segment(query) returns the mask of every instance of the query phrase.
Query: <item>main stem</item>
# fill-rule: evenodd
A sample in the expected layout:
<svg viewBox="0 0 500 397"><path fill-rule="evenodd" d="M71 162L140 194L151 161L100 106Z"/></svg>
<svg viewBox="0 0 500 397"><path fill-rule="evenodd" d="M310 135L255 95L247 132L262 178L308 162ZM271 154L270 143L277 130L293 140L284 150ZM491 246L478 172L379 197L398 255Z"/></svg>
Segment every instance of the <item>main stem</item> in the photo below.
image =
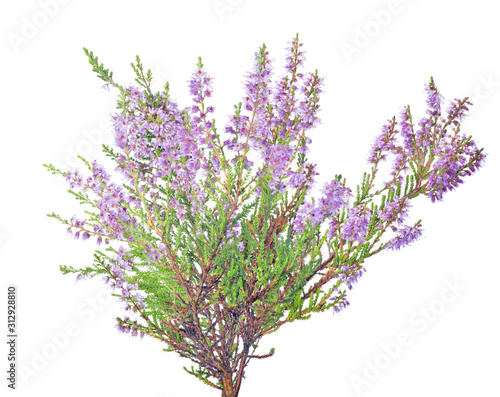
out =
<svg viewBox="0 0 500 397"><path fill-rule="evenodd" d="M223 385L222 396L223 397L237 397L238 392L234 389L231 374L225 374L222 380Z"/></svg>
<svg viewBox="0 0 500 397"><path fill-rule="evenodd" d="M235 384L233 384L232 372L228 372L223 374L222 381L223 386L222 393L222 397L237 397L239 393L243 376L243 370L247 363L247 353L245 352L242 357L240 363L240 367L236 376Z"/></svg>

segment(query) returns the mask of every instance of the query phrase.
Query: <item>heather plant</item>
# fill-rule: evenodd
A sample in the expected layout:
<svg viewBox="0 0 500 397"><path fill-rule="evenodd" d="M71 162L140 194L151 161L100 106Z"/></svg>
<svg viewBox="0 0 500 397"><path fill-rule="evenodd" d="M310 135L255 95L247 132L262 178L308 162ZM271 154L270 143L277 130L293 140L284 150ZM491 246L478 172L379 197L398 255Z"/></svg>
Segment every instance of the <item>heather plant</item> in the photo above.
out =
<svg viewBox="0 0 500 397"><path fill-rule="evenodd" d="M78 279L101 276L123 303L126 316L116 318L118 331L142 338L145 334L166 344L165 351L177 353L197 364L185 370L206 384L221 391L223 397L238 396L249 360L271 357L274 352L255 354L261 338L296 320L307 320L312 314L330 310L335 314L349 304L345 296L363 274L366 259L384 250L398 250L416 241L422 233L422 222L408 223L411 200L423 194L436 202L482 166L485 156L472 139L461 132L462 120L470 104L467 98L453 100L445 111L441 108L444 101L432 78L426 86L427 114L415 122L408 105L398 116L388 120L373 144L367 161L369 168L354 191L339 174L323 186L320 198L309 198L317 173L315 164L307 159L310 131L318 125L319 97L323 89L323 79L316 73L303 73L305 54L297 37L289 43L284 74L276 76L265 44L256 52L252 71L246 75L244 100L236 105L222 136L212 116L212 81L200 59L188 85L194 104L181 108L170 96L168 82L161 93L151 91L152 73L144 70L138 56L133 64L137 86L122 87L92 52L83 49L99 78L118 91L117 113L113 115L115 148L103 145L103 152L117 164L118 182L100 163L80 158L89 171L85 174L76 169L62 171L45 164L49 171L65 177L75 198L94 211L86 211L87 219L65 219L53 213L48 215L68 226L68 234L82 240L94 239L107 248L94 251L94 265L80 269L61 265L62 273L75 273ZM375 181L382 163L390 161L390 167L382 182Z"/></svg>

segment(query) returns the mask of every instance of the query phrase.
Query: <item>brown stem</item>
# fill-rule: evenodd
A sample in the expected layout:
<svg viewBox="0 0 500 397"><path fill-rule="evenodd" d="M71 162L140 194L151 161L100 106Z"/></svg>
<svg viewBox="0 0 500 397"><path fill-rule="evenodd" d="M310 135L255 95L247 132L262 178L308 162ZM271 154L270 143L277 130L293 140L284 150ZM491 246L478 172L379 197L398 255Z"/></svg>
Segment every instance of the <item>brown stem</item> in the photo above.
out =
<svg viewBox="0 0 500 397"><path fill-rule="evenodd" d="M237 397L237 394L234 389L233 386L231 373L230 372L228 373L224 373L222 376L222 382L223 386L222 393L222 397Z"/></svg>
<svg viewBox="0 0 500 397"><path fill-rule="evenodd" d="M244 352L240 362L240 367L238 372L237 375L235 390L235 396L237 396L239 392L241 385L243 374L243 370L247 363L246 362L247 358L247 354L248 353Z"/></svg>

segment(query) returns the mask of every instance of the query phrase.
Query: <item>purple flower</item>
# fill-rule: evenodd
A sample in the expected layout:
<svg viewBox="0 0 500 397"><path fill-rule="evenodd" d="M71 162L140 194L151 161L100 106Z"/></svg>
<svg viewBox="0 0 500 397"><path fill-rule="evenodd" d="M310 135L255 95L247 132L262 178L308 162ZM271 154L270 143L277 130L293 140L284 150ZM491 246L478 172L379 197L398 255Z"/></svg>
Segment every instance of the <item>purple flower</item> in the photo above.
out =
<svg viewBox="0 0 500 397"><path fill-rule="evenodd" d="M311 211L310 216L311 223L313 227L315 226L322 221L323 215L322 217L323 214L320 207L316 207Z"/></svg>
<svg viewBox="0 0 500 397"><path fill-rule="evenodd" d="M380 134L378 135L373 144L371 150L368 160L369 163L376 163L380 161L385 159L390 151L396 147L395 142L397 131L395 128L396 124L395 120L393 119L383 126Z"/></svg>
<svg viewBox="0 0 500 397"><path fill-rule="evenodd" d="M177 207L177 213L181 215L182 215L186 213L186 206L181 204L180 203Z"/></svg>
<svg viewBox="0 0 500 397"><path fill-rule="evenodd" d="M467 107L472 105L471 101L466 100L462 100L456 99L452 102L451 102L447 110L447 114L448 120L452 121L454 125L456 125L463 120L466 115L466 112L470 109Z"/></svg>
<svg viewBox="0 0 500 397"><path fill-rule="evenodd" d="M476 171L483 165L486 156L477 148L474 141L464 136L460 137L455 137L449 142L442 141L434 150L434 154L437 159L433 165L428 181L428 196L432 202L442 200L444 192L453 190L464 182L462 177L470 175Z"/></svg>
<svg viewBox="0 0 500 397"><path fill-rule="evenodd" d="M350 189L343 186L340 181L334 180L329 183L325 183L322 191L323 195L320 200L319 208L321 208L321 211L327 214L335 215L340 208L347 206L348 201L351 196L351 192Z"/></svg>
<svg viewBox="0 0 500 397"><path fill-rule="evenodd" d="M346 300L343 300L333 308L333 315L337 314L345 308L351 304Z"/></svg>
<svg viewBox="0 0 500 397"><path fill-rule="evenodd" d="M126 326L126 322L127 323L129 319L128 317L124 317L124 319L120 321L120 319L119 318L115 319L117 320L117 322L115 326L118 330L119 331L123 333L130 333L130 328Z"/></svg>
<svg viewBox="0 0 500 397"><path fill-rule="evenodd" d="M76 278L76 282L84 280L90 277L87 275L78 274Z"/></svg>
<svg viewBox="0 0 500 397"><path fill-rule="evenodd" d="M394 202L386 202L383 208L377 211L377 214L382 221L387 222L396 222L401 225L406 219L408 215L409 208L411 208L411 204L408 199L401 199L394 195Z"/></svg>
<svg viewBox="0 0 500 397"><path fill-rule="evenodd" d="M294 188L298 188L302 183L306 181L306 178L304 172L295 172L291 170L288 170L286 175L290 177L288 184L289 187Z"/></svg>
<svg viewBox="0 0 500 397"><path fill-rule="evenodd" d="M399 234L394 238L389 241L386 247L386 249L398 250L405 246L410 244L419 238L422 234L421 224L417 224L411 227L406 225L401 228L392 227L392 230Z"/></svg>
<svg viewBox="0 0 500 397"><path fill-rule="evenodd" d="M200 57L197 70L193 73L192 77L189 81L189 89L195 103L199 103L203 102L206 97L210 97L212 94L212 83L213 79L204 71L201 63L201 59Z"/></svg>
<svg viewBox="0 0 500 397"><path fill-rule="evenodd" d="M439 116L441 113L441 104L443 100L434 83L433 77L430 81L425 87L425 90L427 94L426 102L428 107L427 114L431 116Z"/></svg>
<svg viewBox="0 0 500 397"><path fill-rule="evenodd" d="M415 142L415 138L413 128L410 117L410 111L408 106L403 108L400 114L399 123L400 128L401 126L401 135L403 139L404 146L406 153L411 154Z"/></svg>
<svg viewBox="0 0 500 397"><path fill-rule="evenodd" d="M358 206L350 209L346 220L341 229L342 237L348 242L352 240L363 244L366 240L367 229L371 213L369 209L362 207Z"/></svg>
<svg viewBox="0 0 500 397"><path fill-rule="evenodd" d="M303 43L300 43L298 39L298 34L292 41L288 42L289 46L286 50L288 54L286 57L286 64L285 66L286 70L292 73L296 71L299 66L303 66L303 64L306 58L304 53L307 53L299 48L303 46Z"/></svg>

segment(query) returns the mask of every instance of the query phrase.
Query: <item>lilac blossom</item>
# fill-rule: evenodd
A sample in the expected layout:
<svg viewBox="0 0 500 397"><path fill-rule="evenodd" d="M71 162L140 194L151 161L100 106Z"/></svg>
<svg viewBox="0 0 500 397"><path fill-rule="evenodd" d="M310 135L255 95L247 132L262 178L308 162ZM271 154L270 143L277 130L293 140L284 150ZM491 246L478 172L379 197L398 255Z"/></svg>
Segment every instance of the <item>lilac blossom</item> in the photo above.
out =
<svg viewBox="0 0 500 397"><path fill-rule="evenodd" d="M351 196L352 198L351 190L348 188L342 185L340 181L334 180L329 183L325 183L322 189L323 196L320 198L319 207L323 213L331 215L335 215L339 209L348 206L348 201Z"/></svg>
<svg viewBox="0 0 500 397"><path fill-rule="evenodd" d="M412 243L419 238L422 234L422 230L420 224L417 224L411 227L406 225L400 228L392 227L393 231L398 233L398 235L387 243L386 249L398 250Z"/></svg>
<svg viewBox="0 0 500 397"><path fill-rule="evenodd" d="M447 118L455 125L461 122L467 115L466 111L470 110L468 106L472 105L472 103L466 99L466 100L453 99L454 101L450 102L449 106L447 110Z"/></svg>
<svg viewBox="0 0 500 397"><path fill-rule="evenodd" d="M356 241L363 244L366 240L366 236L371 212L368 208L358 206L350 209L345 222L341 230L342 236L347 242L352 241Z"/></svg>
<svg viewBox="0 0 500 397"><path fill-rule="evenodd" d="M409 106L405 106L400 114L399 121L399 125L401 129L401 135L405 152L409 154L412 153L412 150L415 145L415 137L412 123L410 115L410 111Z"/></svg>
<svg viewBox="0 0 500 397"><path fill-rule="evenodd" d="M433 153L437 160L433 165L432 170L429 177L428 186L429 191L428 196L433 202L437 200L441 201L445 192L453 190L464 182L462 178L471 174L476 171L483 165L486 156L478 150L474 141L464 136L460 137L455 137L449 142L443 141L435 148Z"/></svg>
<svg viewBox="0 0 500 397"><path fill-rule="evenodd" d="M428 107L427 114L434 117L441 115L441 104L443 100L442 96L438 91L434 83L433 79L431 79L431 82L425 86L425 90L427 94L426 101Z"/></svg>
<svg viewBox="0 0 500 397"><path fill-rule="evenodd" d="M380 161L386 159L388 153L389 153L396 147L395 140L397 136L397 130L395 130L395 123L394 121L391 123L385 124L382 128L380 133L375 140L372 146L370 156L369 154L368 162L375 163Z"/></svg>
<svg viewBox="0 0 500 397"><path fill-rule="evenodd" d="M411 204L408 199L402 198L395 196L394 201L385 203L384 207L377 211L378 216L382 221L390 223L396 223L402 225L408 217L409 208L411 208Z"/></svg>

